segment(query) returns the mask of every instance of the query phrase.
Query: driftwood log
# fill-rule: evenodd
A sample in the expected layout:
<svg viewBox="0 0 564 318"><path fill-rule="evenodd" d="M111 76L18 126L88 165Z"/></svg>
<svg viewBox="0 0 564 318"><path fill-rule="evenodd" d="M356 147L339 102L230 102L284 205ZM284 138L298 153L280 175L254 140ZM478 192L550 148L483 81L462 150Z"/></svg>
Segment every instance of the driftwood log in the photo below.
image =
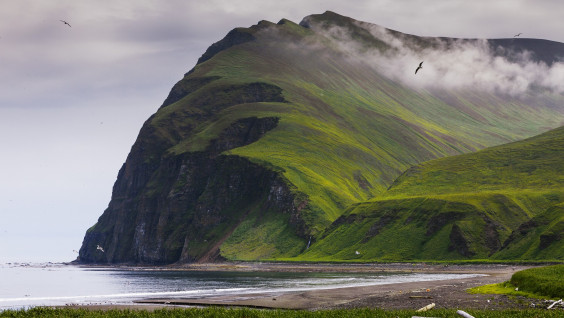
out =
<svg viewBox="0 0 564 318"><path fill-rule="evenodd" d="M461 310L457 310L457 314L458 314L463 317L466 318L475 318L475 317Z"/></svg>
<svg viewBox="0 0 564 318"><path fill-rule="evenodd" d="M424 312L429 310L435 307L435 303L432 303L428 305L417 310L417 312Z"/></svg>

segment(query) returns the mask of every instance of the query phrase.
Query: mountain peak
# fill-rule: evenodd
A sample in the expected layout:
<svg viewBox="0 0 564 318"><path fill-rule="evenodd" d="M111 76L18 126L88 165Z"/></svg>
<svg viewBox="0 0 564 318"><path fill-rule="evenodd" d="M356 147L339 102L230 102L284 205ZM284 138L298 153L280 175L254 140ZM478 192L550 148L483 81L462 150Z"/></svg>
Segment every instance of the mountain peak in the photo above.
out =
<svg viewBox="0 0 564 318"><path fill-rule="evenodd" d="M428 246L451 239L451 245L442 244L443 254L402 254L401 260L411 259L484 257L499 247L503 239L532 215L524 211L518 220L503 211L512 211L514 204L498 211L502 218L482 219L485 211L463 202L454 206L447 200L411 200L398 207L391 199L376 207L369 201L381 198L389 186L409 167L432 159L464 153L534 135L562 124L564 97L557 67L553 70L530 63L524 66L507 60L513 51L502 43L496 57L485 41L410 36L328 11L304 18L300 25L284 19L277 24L263 20L250 27L233 29L223 39L211 45L198 62L197 66L174 86L160 109L144 124L117 179L110 204L95 226L88 230L78 258L81 262L159 264L193 261L287 259L298 255L303 260L385 259L376 245L365 245L367 250L358 257L356 243L396 240L400 228L425 240L436 238ZM519 78L542 84L554 85L546 94L510 95ZM326 233L336 226L347 226L355 240L327 237ZM526 148L525 165L519 166L523 175L536 172L531 162L537 153ZM525 199L532 204L564 201L564 196L547 193L547 198ZM483 244L466 236L470 233L485 233ZM494 195L486 207L506 204ZM564 44L546 52L561 57ZM426 67L414 76L415 67L424 59ZM363 208L362 220L348 208ZM476 231L466 226L470 220L481 226ZM527 82L517 92L528 92ZM457 170L444 178L457 178ZM544 245L554 237L547 235Z"/></svg>
<svg viewBox="0 0 564 318"><path fill-rule="evenodd" d="M325 23L337 25L342 26L348 25L354 22L359 22L352 18L345 16L339 14L332 11L326 11L321 14L315 14L309 15L303 18L299 25L304 26L302 27L310 28L312 23Z"/></svg>

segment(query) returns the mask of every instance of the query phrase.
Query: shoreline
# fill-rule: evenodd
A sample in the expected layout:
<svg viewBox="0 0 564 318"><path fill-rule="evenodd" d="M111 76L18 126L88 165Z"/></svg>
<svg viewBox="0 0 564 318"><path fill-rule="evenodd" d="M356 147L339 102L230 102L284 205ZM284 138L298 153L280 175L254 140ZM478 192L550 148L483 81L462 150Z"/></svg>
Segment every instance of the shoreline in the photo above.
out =
<svg viewBox="0 0 564 318"><path fill-rule="evenodd" d="M172 266L152 268L142 267L113 267L115 268L137 270L162 270L262 272L349 272L370 273L383 272L465 274L482 274L487 275L467 278L363 286L308 290L208 296L196 298L161 298L139 299L128 305L80 305L76 307L96 310L119 309L130 309L151 310L165 308L204 306L219 306L276 309L309 310L367 308L396 309L418 309L434 302L436 308L459 309L503 309L528 308L534 300L503 295L467 294L466 289L478 286L508 281L513 273L533 266L506 264L476 264L466 265L411 263L341 264L243 263L232 263L192 264L179 267Z"/></svg>
<svg viewBox="0 0 564 318"><path fill-rule="evenodd" d="M550 263L513 264L509 263L457 264L451 264L449 263L441 264L422 262L401 262L379 263L302 263L280 262L220 262L218 263L195 263L191 264L154 266L148 265L130 265L124 264L108 265L61 263L61 265L75 266L79 267L96 269L97 268L138 271L136 270L149 271L176 271L233 272L324 272L328 273L335 272L348 273L402 272L405 273L415 272L428 273L480 273L484 271L495 273L505 271L509 268L520 270L533 267L546 266Z"/></svg>
<svg viewBox="0 0 564 318"><path fill-rule="evenodd" d="M483 274L488 275L468 278L362 286L275 293L261 293L238 295L228 295L183 299L162 298L138 300L137 304L145 304L207 306L227 306L278 309L295 309L308 310L352 308L413 309L417 309L434 302L437 308L506 308L515 308L516 304L503 295L473 295L466 293L466 289L477 286L508 281L514 272L531 267L527 266L499 265L431 265L419 263L409 264L400 263L386 264L289 264L269 263L267 264L249 264L241 269L254 271L325 272L403 272L469 274ZM215 269L234 269L224 264L218 264L207 267Z"/></svg>

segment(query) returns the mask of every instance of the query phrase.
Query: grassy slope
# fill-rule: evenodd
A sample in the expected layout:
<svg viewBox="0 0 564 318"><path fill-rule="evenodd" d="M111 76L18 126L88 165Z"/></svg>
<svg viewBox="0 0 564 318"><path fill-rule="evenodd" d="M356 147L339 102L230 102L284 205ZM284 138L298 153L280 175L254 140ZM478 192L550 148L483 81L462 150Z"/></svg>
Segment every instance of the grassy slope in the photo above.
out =
<svg viewBox="0 0 564 318"><path fill-rule="evenodd" d="M564 297L564 280L561 278L564 277L564 265L555 265L553 266L549 266L538 268L533 268L517 272L518 273L513 274L510 283L514 286L518 287L521 290L548 297L553 297L560 298Z"/></svg>
<svg viewBox="0 0 564 318"><path fill-rule="evenodd" d="M564 168L562 155L564 151L564 128L559 128L538 136L521 141L490 148L471 154L439 159L423 163L411 169L398 178L388 191L386 196L404 196L425 195L432 191L434 195L462 192L470 192L497 191L510 192L521 191L525 189L533 190L540 189L544 190L561 189L564 184Z"/></svg>
<svg viewBox="0 0 564 318"><path fill-rule="evenodd" d="M356 222L344 222L306 253L302 258L335 259L385 260L489 258L502 259L525 259L564 260L564 243L563 238L564 225L564 126L524 141L490 148L474 153L433 160L413 167L396 180L389 190L376 201L360 204L349 211L348 218ZM369 238L370 229L379 228L379 235ZM463 236L462 245L457 233Z"/></svg>
<svg viewBox="0 0 564 318"><path fill-rule="evenodd" d="M560 203L552 206L534 217L529 221L523 224L515 231L507 242L505 248L494 256L500 259L533 259L556 260L564 260L564 204Z"/></svg>
<svg viewBox="0 0 564 318"><path fill-rule="evenodd" d="M238 119L253 116L261 117L274 116L280 118L278 127L257 142L228 152L245 157L281 172L297 192L307 195L309 204L303 215L315 238L350 205L367 200L383 193L399 174L412 165L431 159L467 152L533 135L545 129L559 124L559 110L539 105L533 112L527 103L491 95L462 92L451 92L463 106L446 103L446 98L427 91L415 91L387 79L372 69L333 51L335 45L328 38L288 21L277 25L264 21L251 28L238 30L252 34L257 40L235 46L220 52L210 59L198 65L184 80L213 76L220 77L159 111L151 123L163 139L169 140L174 146L168 149L170 154L201 150L226 127ZM215 95L227 85L244 84L264 81L282 88L287 103L242 103L222 109L204 122L186 118L185 113L196 114L203 110L191 108L191 102L205 95ZM254 231L259 235L266 225L251 227L244 224L241 228L235 231L233 239L228 239L222 248L233 259L253 259L277 255L276 252L263 254L243 249L252 241ZM192 133L186 136L170 134L171 127L184 128L190 126ZM268 218L259 222L280 221Z"/></svg>
<svg viewBox="0 0 564 318"><path fill-rule="evenodd" d="M554 265L535 268L519 271L512 275L510 281L497 284L493 284L475 287L468 290L470 293L493 294L503 294L515 296L520 296L536 298L553 299L564 298L564 280L562 280L564 273L564 265Z"/></svg>

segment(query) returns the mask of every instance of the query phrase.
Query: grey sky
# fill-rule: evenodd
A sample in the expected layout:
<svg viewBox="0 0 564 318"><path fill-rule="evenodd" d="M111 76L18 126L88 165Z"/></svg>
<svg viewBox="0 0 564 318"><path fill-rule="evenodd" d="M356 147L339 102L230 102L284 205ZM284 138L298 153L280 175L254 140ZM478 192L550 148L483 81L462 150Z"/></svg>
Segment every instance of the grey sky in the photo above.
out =
<svg viewBox="0 0 564 318"><path fill-rule="evenodd" d="M473 1L453 0L353 0L345 1L323 0L308 1L298 0L275 1L255 0L162 1L68 0L0 0L0 143L2 150L0 161L0 262L17 261L64 261L74 259L86 229L95 223L109 202L113 183L142 124L160 106L174 83L191 68L209 45L219 40L233 27L247 27L263 19L276 22L283 18L298 22L305 16L331 10L353 18L416 35L482 38L504 38L523 32L522 37L532 37L564 42L563 23L564 2L557 0L477 0ZM58 20L67 20L72 27L67 26Z"/></svg>

